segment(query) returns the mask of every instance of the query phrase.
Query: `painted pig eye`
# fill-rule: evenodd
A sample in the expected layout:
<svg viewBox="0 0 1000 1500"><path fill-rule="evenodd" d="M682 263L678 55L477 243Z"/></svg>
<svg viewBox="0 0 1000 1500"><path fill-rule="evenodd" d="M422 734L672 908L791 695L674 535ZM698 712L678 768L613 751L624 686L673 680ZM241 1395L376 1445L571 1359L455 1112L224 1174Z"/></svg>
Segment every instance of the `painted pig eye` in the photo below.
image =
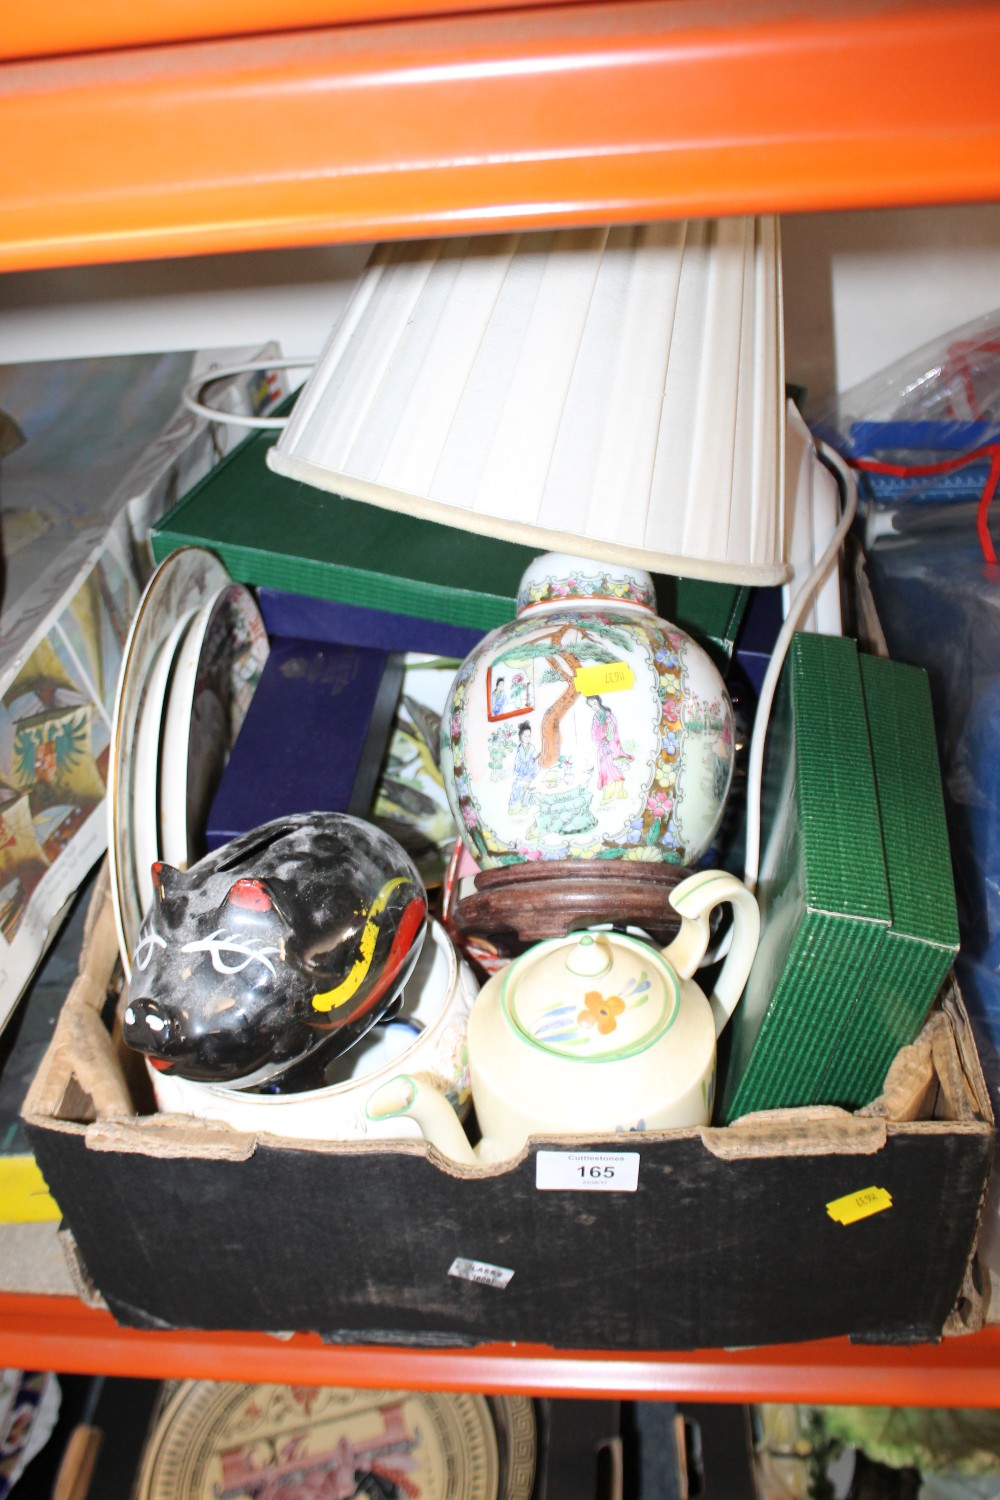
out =
<svg viewBox="0 0 1000 1500"><path fill-rule="evenodd" d="M140 934L133 959L134 966L142 972L149 966L155 947L166 948L168 943L157 933L151 931Z"/></svg>
<svg viewBox="0 0 1000 1500"><path fill-rule="evenodd" d="M222 929L218 929L207 937L187 943L180 949L184 953L206 952L211 955L213 969L220 974L239 974L253 962L259 962L275 977L276 971L268 956L280 952L278 946L263 946L263 939L235 937L226 935ZM223 954L241 957L243 962L233 964L224 962Z"/></svg>

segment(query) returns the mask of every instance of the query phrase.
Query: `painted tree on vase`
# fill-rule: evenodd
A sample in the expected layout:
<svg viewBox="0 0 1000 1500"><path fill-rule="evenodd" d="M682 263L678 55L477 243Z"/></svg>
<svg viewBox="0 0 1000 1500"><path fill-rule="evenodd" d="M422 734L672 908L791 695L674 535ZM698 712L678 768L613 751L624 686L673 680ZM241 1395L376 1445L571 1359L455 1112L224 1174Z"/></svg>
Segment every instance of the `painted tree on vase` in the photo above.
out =
<svg viewBox="0 0 1000 1500"><path fill-rule="evenodd" d="M539 686L563 683L563 692L543 713L540 730L539 767L544 770L557 765L562 750L561 727L563 721L581 695L576 683L577 673L584 664L601 662L611 664L630 652L631 644L627 633L599 619L588 619L585 627L578 621L559 616L555 618L531 640L519 642L495 658L494 667L503 662L520 665L532 660L545 660L546 668L536 680Z"/></svg>

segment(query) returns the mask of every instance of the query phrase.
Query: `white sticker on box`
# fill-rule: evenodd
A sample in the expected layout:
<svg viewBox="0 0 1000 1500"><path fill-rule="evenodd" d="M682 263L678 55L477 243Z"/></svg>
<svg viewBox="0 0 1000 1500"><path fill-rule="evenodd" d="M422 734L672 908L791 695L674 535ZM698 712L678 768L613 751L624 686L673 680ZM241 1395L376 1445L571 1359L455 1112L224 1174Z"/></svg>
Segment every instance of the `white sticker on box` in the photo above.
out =
<svg viewBox="0 0 1000 1500"><path fill-rule="evenodd" d="M640 1153L572 1152L539 1150L536 1156L536 1190L608 1191L631 1192L637 1191Z"/></svg>
<svg viewBox="0 0 1000 1500"><path fill-rule="evenodd" d="M491 1264L459 1257L455 1259L449 1269L448 1275L501 1289L508 1285L514 1274L513 1270Z"/></svg>

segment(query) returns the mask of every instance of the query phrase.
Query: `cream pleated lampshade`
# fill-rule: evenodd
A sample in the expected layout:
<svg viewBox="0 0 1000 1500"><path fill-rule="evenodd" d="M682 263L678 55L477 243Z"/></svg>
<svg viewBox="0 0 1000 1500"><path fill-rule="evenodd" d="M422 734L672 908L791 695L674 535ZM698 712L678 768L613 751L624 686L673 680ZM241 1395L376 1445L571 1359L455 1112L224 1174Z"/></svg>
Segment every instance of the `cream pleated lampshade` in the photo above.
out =
<svg viewBox="0 0 1000 1500"><path fill-rule="evenodd" d="M327 490L478 533L691 577L774 585L788 577L782 512L784 412L780 266L776 220L764 217L531 233L387 245L376 250L268 460L276 471Z"/></svg>

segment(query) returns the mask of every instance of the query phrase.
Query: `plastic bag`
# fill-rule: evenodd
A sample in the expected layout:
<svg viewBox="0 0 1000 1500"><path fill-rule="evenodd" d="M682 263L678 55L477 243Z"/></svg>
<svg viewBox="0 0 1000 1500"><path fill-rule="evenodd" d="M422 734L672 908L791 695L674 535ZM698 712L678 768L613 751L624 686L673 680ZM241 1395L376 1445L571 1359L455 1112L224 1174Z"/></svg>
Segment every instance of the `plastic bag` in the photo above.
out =
<svg viewBox="0 0 1000 1500"><path fill-rule="evenodd" d="M885 542L915 540L924 535L961 529L978 541L984 561L997 562L1000 522L993 519L995 493L1000 481L1000 311L988 314L919 349L812 414L812 429L843 456L857 472L866 551Z"/></svg>
<svg viewBox="0 0 1000 1500"><path fill-rule="evenodd" d="M1000 535L1000 500L991 507L992 489L1000 475L1000 311L969 324L918 351L839 397L816 417L816 428L857 473L868 574L880 623L892 658L927 669L934 710L959 911L961 950L955 969L981 1043L1000 1054L1000 566L988 560ZM941 459L940 473L916 472L933 466L909 463L916 455ZM874 464L909 472L892 475L870 467Z"/></svg>

